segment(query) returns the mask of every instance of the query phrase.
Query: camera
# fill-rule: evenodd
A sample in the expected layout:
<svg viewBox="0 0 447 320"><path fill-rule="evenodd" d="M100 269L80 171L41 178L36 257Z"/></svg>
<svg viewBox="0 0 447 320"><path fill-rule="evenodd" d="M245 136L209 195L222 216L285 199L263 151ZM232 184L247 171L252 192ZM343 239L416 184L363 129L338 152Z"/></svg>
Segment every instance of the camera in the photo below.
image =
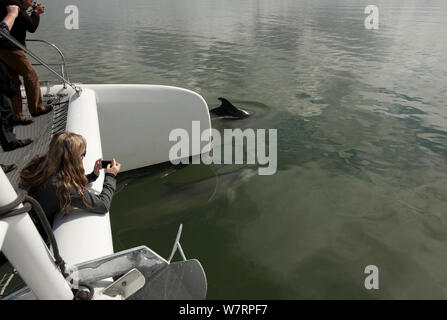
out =
<svg viewBox="0 0 447 320"><path fill-rule="evenodd" d="M112 160L102 160L102 168L105 169L106 169L109 164L111 165L112 164Z"/></svg>

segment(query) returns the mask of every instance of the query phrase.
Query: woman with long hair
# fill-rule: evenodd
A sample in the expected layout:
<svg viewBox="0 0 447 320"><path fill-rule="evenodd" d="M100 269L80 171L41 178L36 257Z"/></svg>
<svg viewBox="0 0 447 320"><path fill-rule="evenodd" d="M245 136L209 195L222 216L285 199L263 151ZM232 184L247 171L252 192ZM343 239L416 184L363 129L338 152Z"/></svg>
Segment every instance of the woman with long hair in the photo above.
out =
<svg viewBox="0 0 447 320"><path fill-rule="evenodd" d="M102 193L97 195L86 190L87 184L97 180L102 166L102 159L96 160L93 172L86 176L84 171L83 160L86 153L86 142L83 136L68 132L62 132L53 136L47 154L41 157L34 158L20 171L20 185L27 190L29 195L36 199L42 207L51 225L53 225L55 216L61 211L67 216L71 208L76 207L91 212L103 214L109 211L114 193L116 189L116 177L121 165L113 159L111 164L107 165ZM31 215L41 234L45 234L33 211Z"/></svg>

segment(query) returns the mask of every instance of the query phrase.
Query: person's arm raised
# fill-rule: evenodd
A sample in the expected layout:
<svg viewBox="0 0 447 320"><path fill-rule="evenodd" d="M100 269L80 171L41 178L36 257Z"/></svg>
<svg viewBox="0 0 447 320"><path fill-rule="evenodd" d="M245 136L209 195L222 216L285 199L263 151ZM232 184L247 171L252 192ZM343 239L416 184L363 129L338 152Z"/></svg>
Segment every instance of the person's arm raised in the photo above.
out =
<svg viewBox="0 0 447 320"><path fill-rule="evenodd" d="M6 24L9 30L9 32L12 28L17 17L19 13L19 7L15 5L11 5L6 7L7 11L7 15L3 20L2 22Z"/></svg>
<svg viewBox="0 0 447 320"><path fill-rule="evenodd" d="M112 203L112 199L116 189L116 175L119 173L121 164L117 162L113 159L111 164L107 165L106 172L103 187L101 194L97 195L88 191L89 190L84 190L83 194L86 200L90 207L86 207L81 198L73 189L71 196L72 206L85 209L86 211L96 213L103 214L108 212Z"/></svg>
<svg viewBox="0 0 447 320"><path fill-rule="evenodd" d="M26 30L31 33L34 33L37 29L39 25L40 21L40 15L44 13L45 11L45 6L38 4L34 7L34 8L31 15L28 15L25 10L22 9L19 13L24 22L26 26Z"/></svg>

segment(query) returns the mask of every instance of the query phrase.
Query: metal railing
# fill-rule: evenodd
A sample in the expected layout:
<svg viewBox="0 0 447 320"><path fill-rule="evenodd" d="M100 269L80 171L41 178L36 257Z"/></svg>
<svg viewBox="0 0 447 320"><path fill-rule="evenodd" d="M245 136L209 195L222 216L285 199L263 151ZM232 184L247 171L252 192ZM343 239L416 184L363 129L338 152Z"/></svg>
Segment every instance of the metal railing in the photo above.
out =
<svg viewBox="0 0 447 320"><path fill-rule="evenodd" d="M71 87L79 94L81 94L82 90L80 87L78 87L68 80L65 76L65 70L64 69L64 74L62 75L61 75L47 64L39 57L20 43L8 33L0 29L0 35L5 38L11 42L16 46L28 54L42 66L55 75L60 79L63 81L64 85L67 84ZM54 45L53 46L62 54L58 48ZM65 69L65 66L63 68ZM65 64L65 60L64 63Z"/></svg>
<svg viewBox="0 0 447 320"><path fill-rule="evenodd" d="M66 67L66 62L64 54L62 52L56 45L45 40L35 39L28 39L25 41L30 42L36 42L43 43L49 46L54 48L58 53L62 61L61 63L46 64L49 66L59 66L60 70L60 75L68 81L70 81ZM42 66L42 64L40 63L34 63L33 66ZM65 89L66 87L66 82L63 83L64 87Z"/></svg>

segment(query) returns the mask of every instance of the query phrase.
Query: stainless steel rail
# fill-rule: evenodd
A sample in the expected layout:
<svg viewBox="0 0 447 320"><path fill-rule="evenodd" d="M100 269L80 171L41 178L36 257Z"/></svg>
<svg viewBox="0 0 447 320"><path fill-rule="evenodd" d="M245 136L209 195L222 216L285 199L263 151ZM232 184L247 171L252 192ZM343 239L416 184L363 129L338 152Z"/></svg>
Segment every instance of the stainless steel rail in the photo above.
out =
<svg viewBox="0 0 447 320"><path fill-rule="evenodd" d="M41 65L45 67L48 70L59 78L65 83L69 85L79 94L81 94L82 90L81 88L76 86L63 76L58 73L54 70L47 64L35 54L25 47L8 33L0 29L0 35L2 36L24 51L29 55Z"/></svg>
<svg viewBox="0 0 447 320"><path fill-rule="evenodd" d="M25 41L30 42L37 42L47 44L47 45L52 47L57 51L61 58L62 62L58 64L47 64L50 66L60 66L61 74L61 76L69 81L70 81L67 70L66 69L66 62L64 54L62 52L56 45L45 40L35 39L28 39ZM36 64L31 64L34 66L39 66L43 64L38 63ZM64 87L66 85L65 81L64 83Z"/></svg>

